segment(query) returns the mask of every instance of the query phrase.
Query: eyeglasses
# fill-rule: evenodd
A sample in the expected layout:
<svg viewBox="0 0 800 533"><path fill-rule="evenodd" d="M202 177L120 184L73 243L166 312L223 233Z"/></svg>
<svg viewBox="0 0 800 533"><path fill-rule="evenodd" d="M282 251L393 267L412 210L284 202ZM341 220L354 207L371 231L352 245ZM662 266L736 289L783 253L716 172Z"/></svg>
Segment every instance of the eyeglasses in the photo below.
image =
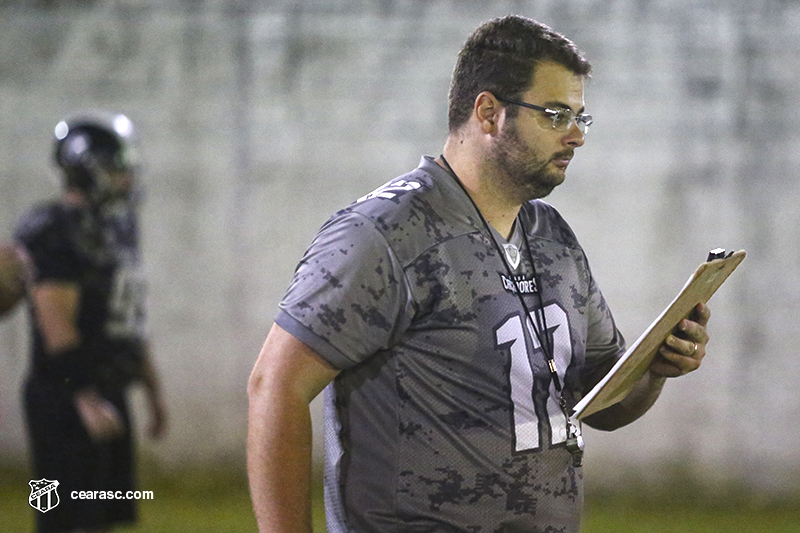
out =
<svg viewBox="0 0 800 533"><path fill-rule="evenodd" d="M551 118L553 128L559 131L568 131L574 122L578 127L582 134L587 134L589 126L593 123L593 119L591 115L583 113L579 114L574 113L571 109L552 109L524 102L506 99L495 95L498 100L505 103L528 108L540 111L546 114Z"/></svg>

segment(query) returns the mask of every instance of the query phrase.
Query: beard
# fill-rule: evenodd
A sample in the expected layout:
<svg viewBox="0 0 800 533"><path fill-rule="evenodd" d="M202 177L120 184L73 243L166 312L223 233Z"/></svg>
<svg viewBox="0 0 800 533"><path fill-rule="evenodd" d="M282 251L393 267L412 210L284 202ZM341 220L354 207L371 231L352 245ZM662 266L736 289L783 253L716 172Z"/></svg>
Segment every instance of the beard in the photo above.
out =
<svg viewBox="0 0 800 533"><path fill-rule="evenodd" d="M510 121L501 133L496 142L490 149L490 158L498 172L498 185L503 188L504 192L513 197L517 197L522 202L545 197L551 193L553 189L564 181L563 173L548 171L547 167L551 160L574 155L574 150L570 148L554 154L551 158L545 159L538 151L524 143L520 137L515 121Z"/></svg>

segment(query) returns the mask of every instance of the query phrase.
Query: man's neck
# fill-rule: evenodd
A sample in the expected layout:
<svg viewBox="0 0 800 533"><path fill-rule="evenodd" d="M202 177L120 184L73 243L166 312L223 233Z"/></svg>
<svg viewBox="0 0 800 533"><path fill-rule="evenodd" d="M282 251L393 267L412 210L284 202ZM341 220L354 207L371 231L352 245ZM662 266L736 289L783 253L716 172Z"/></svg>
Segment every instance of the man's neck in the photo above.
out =
<svg viewBox="0 0 800 533"><path fill-rule="evenodd" d="M68 189L63 192L62 197L62 202L67 205L79 207L87 207L91 205L91 203L88 198L86 194L79 190L75 189Z"/></svg>
<svg viewBox="0 0 800 533"><path fill-rule="evenodd" d="M493 227L506 239L510 238L514 223L521 206L519 200L507 198L498 188L491 169L486 163L480 160L480 156L475 157L476 151L466 150L460 145L455 148L455 142L460 144L460 140L450 137L445 145L443 153L447 163L460 181L487 222ZM447 170L447 166L440 157L435 161Z"/></svg>

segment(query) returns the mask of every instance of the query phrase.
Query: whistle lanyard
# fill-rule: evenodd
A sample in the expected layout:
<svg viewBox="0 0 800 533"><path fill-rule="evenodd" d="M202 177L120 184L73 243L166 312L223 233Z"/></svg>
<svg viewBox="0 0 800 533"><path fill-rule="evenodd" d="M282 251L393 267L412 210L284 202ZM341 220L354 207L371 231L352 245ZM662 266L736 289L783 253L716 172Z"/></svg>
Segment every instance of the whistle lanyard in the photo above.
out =
<svg viewBox="0 0 800 533"><path fill-rule="evenodd" d="M539 301L539 306L536 313L532 314L520 291L516 285L514 291L532 327L533 332L542 350L555 387L563 399L561 382L557 372L554 356L552 340L548 333L540 280L537 274L534 260L528 243L527 232L520 216L517 221L533 272L535 284L535 292ZM489 225L464 185L447 161L443 155L439 156L451 175L469 200L477 213L497 252L512 283L514 278L513 272L506 258Z"/></svg>
<svg viewBox="0 0 800 533"><path fill-rule="evenodd" d="M513 272L500 246L484 216L462 182L443 155L439 156L452 177L467 197L478 215L494 246L514 287L515 292L542 350L555 388L558 393L558 404L566 419L567 438L566 446L573 458L573 466L578 467L582 465L582 460L584 445L579 425L572 423L555 362L552 338L548 333L545 310L542 294L541 279L537 273L534 259L528 241L528 235L521 216L516 217L531 266L535 284L535 291L539 301L539 305L536 313L532 314L519 289L515 284Z"/></svg>

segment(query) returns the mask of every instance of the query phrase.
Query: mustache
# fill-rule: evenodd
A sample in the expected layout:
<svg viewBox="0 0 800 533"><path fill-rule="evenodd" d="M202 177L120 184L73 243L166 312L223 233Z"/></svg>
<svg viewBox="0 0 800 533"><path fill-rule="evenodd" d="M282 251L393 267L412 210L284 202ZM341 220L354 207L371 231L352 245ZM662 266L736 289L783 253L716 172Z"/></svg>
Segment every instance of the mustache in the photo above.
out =
<svg viewBox="0 0 800 533"><path fill-rule="evenodd" d="M574 149L570 148L557 153L553 155L551 159L562 159L567 158L572 159L574 156Z"/></svg>

